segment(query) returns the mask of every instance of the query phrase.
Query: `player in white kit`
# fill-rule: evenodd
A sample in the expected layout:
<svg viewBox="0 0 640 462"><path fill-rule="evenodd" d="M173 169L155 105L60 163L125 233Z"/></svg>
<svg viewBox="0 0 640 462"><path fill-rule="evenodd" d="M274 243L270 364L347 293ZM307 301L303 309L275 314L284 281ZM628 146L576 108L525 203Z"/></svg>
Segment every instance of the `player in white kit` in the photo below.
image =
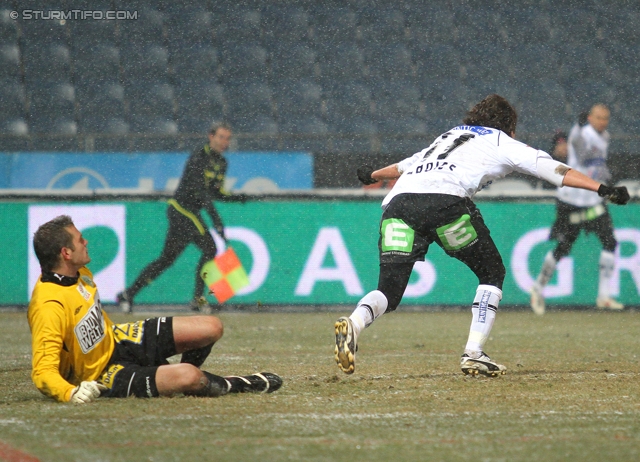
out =
<svg viewBox="0 0 640 462"><path fill-rule="evenodd" d="M599 263L599 280L596 307L603 309L623 310L624 306L610 296L610 282L614 270L616 241L611 217L603 198L591 191L568 188L559 188L557 198L557 214L549 238L557 241L557 246L546 254L541 271L531 290L531 307L536 314L543 315L545 311L545 301L543 295L543 289L553 275L558 261L569 254L582 229L587 233L595 233L602 245ZM590 110L585 124L577 123L571 130L568 140L567 164L572 168L600 182L608 181L611 176L606 164L608 152L609 138L608 127L610 112L607 107L601 104L595 104Z"/></svg>
<svg viewBox="0 0 640 462"><path fill-rule="evenodd" d="M629 196L625 187L610 188L551 158L547 153L528 146L514 139L518 115L507 100L498 95L489 95L468 112L461 125L453 128L440 136L427 148L400 162L375 171L369 167L360 168L357 175L365 185L385 179L399 179L384 200L379 239L380 273L377 289L364 296L350 316L339 318L335 324L335 360L342 371L351 375L355 369L355 354L359 335L381 315L396 309L406 288L415 262L423 260L431 243L435 241L450 256L462 261L475 273L479 281L472 307L472 320L467 343L461 359L463 373L496 376L506 373L506 367L490 359L484 352L484 345L490 334L501 298L505 267L480 213L471 199L487 183L515 171L535 176L559 186L568 186L591 190L618 203L627 203Z"/></svg>

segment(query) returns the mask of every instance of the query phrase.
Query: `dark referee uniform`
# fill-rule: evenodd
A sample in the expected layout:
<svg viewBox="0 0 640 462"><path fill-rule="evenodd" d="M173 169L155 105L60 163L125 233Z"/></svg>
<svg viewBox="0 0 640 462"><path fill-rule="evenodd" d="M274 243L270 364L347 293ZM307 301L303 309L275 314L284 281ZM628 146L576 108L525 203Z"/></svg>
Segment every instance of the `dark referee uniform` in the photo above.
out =
<svg viewBox="0 0 640 462"><path fill-rule="evenodd" d="M131 301L139 291L154 280L175 261L190 243L197 245L202 252L196 273L194 300L201 298L204 288L204 282L198 274L202 265L216 256L216 245L201 215L201 210L205 209L211 218L217 232L224 238L224 226L221 218L213 204L213 200L221 200L230 195L222 189L227 168L227 161L222 154L214 150L206 143L202 148L198 149L189 157L179 184L173 198L168 201L169 205L167 213L169 226L161 255L144 269L133 283L119 298L124 296Z"/></svg>

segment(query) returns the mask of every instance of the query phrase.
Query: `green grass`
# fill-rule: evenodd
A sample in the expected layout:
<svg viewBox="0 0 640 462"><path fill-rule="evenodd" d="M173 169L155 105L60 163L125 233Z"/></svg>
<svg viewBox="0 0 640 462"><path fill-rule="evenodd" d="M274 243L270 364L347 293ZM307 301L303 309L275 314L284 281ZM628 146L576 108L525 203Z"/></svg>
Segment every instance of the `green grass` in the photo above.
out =
<svg viewBox="0 0 640 462"><path fill-rule="evenodd" d="M509 369L506 375L495 379L464 377L457 364L469 330L470 311L408 313L401 311L381 318L361 336L354 376L341 374L333 360L333 324L337 313L220 313L226 329L223 339L216 345L204 368L220 375L272 371L284 376L284 388L270 395L236 395L213 399L179 397L155 399L100 400L85 407L56 403L41 396L30 381L30 341L25 313L0 313L0 442L45 461L175 461L190 460L419 461L423 460L534 461L576 460L587 461L640 461L640 388L637 334L640 330L640 313L605 313L593 311L551 312L540 318L529 312L500 312L486 350ZM131 319L121 314L111 315L118 322Z"/></svg>

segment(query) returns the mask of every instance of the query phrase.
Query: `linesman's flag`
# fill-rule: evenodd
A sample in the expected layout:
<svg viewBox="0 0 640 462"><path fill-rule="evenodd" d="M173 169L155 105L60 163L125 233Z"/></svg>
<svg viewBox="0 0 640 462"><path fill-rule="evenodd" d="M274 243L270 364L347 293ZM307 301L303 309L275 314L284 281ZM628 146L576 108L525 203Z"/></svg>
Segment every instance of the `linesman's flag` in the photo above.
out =
<svg viewBox="0 0 640 462"><path fill-rule="evenodd" d="M232 247L228 247L223 253L217 256L212 260L204 264L200 272L200 275L211 292L221 304L228 300L239 290L249 284L248 276Z"/></svg>

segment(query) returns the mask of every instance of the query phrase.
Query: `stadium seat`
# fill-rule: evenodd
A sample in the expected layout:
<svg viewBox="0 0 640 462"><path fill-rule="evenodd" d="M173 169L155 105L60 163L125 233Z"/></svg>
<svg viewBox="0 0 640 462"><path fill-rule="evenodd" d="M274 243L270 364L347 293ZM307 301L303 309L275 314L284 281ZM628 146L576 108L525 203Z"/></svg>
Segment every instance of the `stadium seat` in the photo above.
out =
<svg viewBox="0 0 640 462"><path fill-rule="evenodd" d="M434 44L425 48L419 47L414 49L413 55L417 66L417 75L423 78L458 79L461 75L461 60L460 53L453 45L446 45Z"/></svg>
<svg viewBox="0 0 640 462"><path fill-rule="evenodd" d="M327 117L332 121L334 118L341 119L352 116L358 116L368 118L372 113L372 92L370 86L365 83L356 81L354 82L338 82L334 88L332 88L326 100L326 105Z"/></svg>
<svg viewBox="0 0 640 462"><path fill-rule="evenodd" d="M148 5L143 5L138 11L138 20L121 21L120 28L120 37L119 37L121 48L127 45L134 44L139 47L143 45L149 46L153 45L160 46L164 46L164 15L159 11ZM126 9L131 9L129 5Z"/></svg>
<svg viewBox="0 0 640 462"><path fill-rule="evenodd" d="M424 113L420 91L412 82L398 81L396 85L388 81L377 86L377 91L374 92L376 120L381 120L399 117L419 117Z"/></svg>
<svg viewBox="0 0 640 462"><path fill-rule="evenodd" d="M365 48L366 57L369 69L369 74L371 78L400 80L409 78L414 75L412 56L410 50L404 44L397 44L386 46L376 46Z"/></svg>
<svg viewBox="0 0 640 462"><path fill-rule="evenodd" d="M55 83L53 84L42 84L28 88L29 104L29 125L36 119L40 121L48 119L62 119L75 120L75 89L73 85L66 83ZM37 125L42 126L47 124L38 122Z"/></svg>
<svg viewBox="0 0 640 462"><path fill-rule="evenodd" d="M554 31L554 41L557 43L576 45L589 43L593 43L597 40L599 32L598 33L599 26L596 16L586 8L570 5L566 10L565 14L559 15L552 15L551 18ZM625 18L625 23L630 18Z"/></svg>
<svg viewBox="0 0 640 462"><path fill-rule="evenodd" d="M311 81L292 79L294 80L283 80L275 83L275 97L278 114L281 120L291 117L316 115L314 116L322 116L322 88L317 84Z"/></svg>
<svg viewBox="0 0 640 462"><path fill-rule="evenodd" d="M122 49L121 59L125 81L134 81L150 83L164 83L168 81L168 50L164 47L157 45L150 45L142 47L133 46Z"/></svg>
<svg viewBox="0 0 640 462"><path fill-rule="evenodd" d="M464 49L461 55L461 67L465 75L465 79L470 82L480 80L488 81L494 79L502 79L504 74L508 73L509 59L501 46L480 44L476 46Z"/></svg>
<svg viewBox="0 0 640 462"><path fill-rule="evenodd" d="M556 81L547 78L547 80L533 81L521 87L520 90L521 115L537 117L541 117L559 115L565 116L567 112L566 104L567 100L564 88Z"/></svg>
<svg viewBox="0 0 640 462"><path fill-rule="evenodd" d="M275 82L282 79L303 78L312 78L316 77L316 69L317 53L314 49L307 45L283 44L273 49L271 53L271 80Z"/></svg>
<svg viewBox="0 0 640 462"><path fill-rule="evenodd" d="M94 119L98 117L105 120L124 118L125 114L125 92L124 87L116 83L102 82L97 83L85 84L77 86L78 117L80 121L81 127L84 126L84 120L89 118Z"/></svg>
<svg viewBox="0 0 640 462"><path fill-rule="evenodd" d="M129 104L129 113L132 118L147 117L154 116L158 118L172 119L175 109L175 94L173 86L165 83L155 84L137 84L131 83L125 90Z"/></svg>
<svg viewBox="0 0 640 462"><path fill-rule="evenodd" d="M423 84L422 92L425 104L425 109L427 116L431 119L438 119L445 123L444 129L450 128L449 124L452 122L458 124L467 112L477 101L475 101L467 86L462 85L460 81L452 80L444 80L439 79L424 79L419 82Z"/></svg>
<svg viewBox="0 0 640 462"><path fill-rule="evenodd" d="M18 44L9 42L10 43L0 43L0 78L14 78L22 76L20 50Z"/></svg>
<svg viewBox="0 0 640 462"><path fill-rule="evenodd" d="M378 126L380 145L381 152L394 152L406 154L408 156L419 151L428 145L432 140L428 135L427 126L424 120L413 117L398 118L381 120Z"/></svg>
<svg viewBox="0 0 640 462"><path fill-rule="evenodd" d="M87 81L100 83L106 81L115 83L119 81L120 71L120 52L118 48L111 44L107 43L98 43L87 46L79 45L73 51L73 56L74 74L75 82L79 84Z"/></svg>
<svg viewBox="0 0 640 462"><path fill-rule="evenodd" d="M510 52L509 57L510 60L509 69L516 81L524 82L529 80L546 79L558 75L561 63L560 57L555 48L548 44L525 43L517 46Z"/></svg>
<svg viewBox="0 0 640 462"><path fill-rule="evenodd" d="M238 44L232 45L228 44L222 51L222 80L225 82L232 82L239 79L259 81L266 81L268 76L267 61L267 52L265 48L255 42L250 44Z"/></svg>
<svg viewBox="0 0 640 462"><path fill-rule="evenodd" d="M176 135L178 132L178 127L175 121L171 119L153 116L145 117L131 118L131 133L161 135Z"/></svg>
<svg viewBox="0 0 640 462"><path fill-rule="evenodd" d="M188 134L199 135L201 136L206 133L209 129L211 125L211 118L206 115L198 116L191 115L191 116L186 115L182 117L178 117L177 121L179 132L182 134Z"/></svg>
<svg viewBox="0 0 640 462"><path fill-rule="evenodd" d="M189 81L207 81L216 80L220 71L219 66L218 53L217 49L209 45L195 45L182 48L172 48L171 53L171 64L176 82Z"/></svg>
<svg viewBox="0 0 640 462"><path fill-rule="evenodd" d="M415 50L426 50L430 47L437 44L451 44L455 42L457 34L457 26L454 21L454 17L448 7L444 4L440 2L430 2L427 4L421 4L419 8L413 8L407 12L407 21L409 29L409 33Z"/></svg>
<svg viewBox="0 0 640 462"><path fill-rule="evenodd" d="M86 117L80 121L79 129L80 133L85 133L113 135L125 135L129 133L129 125L124 118L114 117L107 117L102 114L94 114L96 115Z"/></svg>
<svg viewBox="0 0 640 462"><path fill-rule="evenodd" d="M172 119L152 116L150 117L142 117L131 119L130 124L131 132L135 135L145 135L143 136L132 136L129 145L132 151L154 151L177 150L179 140L174 136L178 134L178 124Z"/></svg>
<svg viewBox="0 0 640 462"><path fill-rule="evenodd" d="M636 44L640 39L640 32L637 26L640 20L640 10L639 12L636 6L626 9L621 9L618 11L610 11L612 18L610 24L605 29L606 33L608 33L608 39L623 44ZM630 47L634 49L638 47Z"/></svg>
<svg viewBox="0 0 640 462"><path fill-rule="evenodd" d="M463 8L453 10L454 21L457 27L456 40L461 44L463 49L467 48L464 44L475 44L500 43L502 38L499 30L499 26L501 22L499 16L493 8L484 8L476 10L474 14L470 14Z"/></svg>
<svg viewBox="0 0 640 462"><path fill-rule="evenodd" d="M273 93L270 87L266 84L259 82L245 82L238 81L231 85L225 86L225 90L227 107L227 115L232 119L246 116L251 114L272 116L274 107Z"/></svg>
<svg viewBox="0 0 640 462"><path fill-rule="evenodd" d="M165 9L168 43L169 47L177 43L180 48L184 48L188 45L213 46L214 31L217 26L218 20L212 12L204 10L200 5L193 5L177 3L171 5L169 9Z"/></svg>
<svg viewBox="0 0 640 462"><path fill-rule="evenodd" d="M406 19L404 13L397 9L389 9L384 7L382 8L372 8L364 10L360 15L362 26L362 39L364 43L374 44L387 46L390 44L397 44L405 42L407 38L406 29Z"/></svg>
<svg viewBox="0 0 640 462"><path fill-rule="evenodd" d="M375 142L375 138L378 132L376 123L370 117L364 116L351 116L338 113L334 113L329 124L329 130L331 134L331 150L338 153L345 152L354 152L369 153L374 151Z"/></svg>
<svg viewBox="0 0 640 462"><path fill-rule="evenodd" d="M606 52L606 65L609 70L607 76L612 76L615 81L623 83L626 81L632 81L640 72L640 49L637 47L629 47L625 42L611 42Z"/></svg>
<svg viewBox="0 0 640 462"><path fill-rule="evenodd" d="M609 105L613 105L617 101L619 97L616 91L615 87L605 82L597 81L582 80L570 83L566 89L566 98L575 113L584 110L597 103L603 103Z"/></svg>
<svg viewBox="0 0 640 462"><path fill-rule="evenodd" d="M10 15L13 9L7 6L2 6L4 7L0 7L0 42L10 44L17 43L18 39L18 26L17 21L11 18Z"/></svg>
<svg viewBox="0 0 640 462"><path fill-rule="evenodd" d="M314 116L292 119L280 122L280 132L284 135L283 140L283 150L297 150L313 152L324 152L329 150L326 139L326 136L329 132L327 124L319 118Z"/></svg>
<svg viewBox="0 0 640 462"><path fill-rule="evenodd" d="M21 32L21 39L26 46L33 47L41 46L45 44L54 44L67 45L69 36L67 27L65 22L53 20L26 20L18 19ZM50 9L60 10L63 9L59 6ZM48 9L41 6L44 12Z"/></svg>
<svg viewBox="0 0 640 462"><path fill-rule="evenodd" d="M38 134L61 135L69 136L78 134L78 126L74 119L63 117L53 118L41 117L37 117L29 120L30 132Z"/></svg>
<svg viewBox="0 0 640 462"><path fill-rule="evenodd" d="M289 45L308 41L310 29L309 18L309 14L303 9L290 6L271 5L266 8L263 20L264 36L263 40L272 43L276 43L280 44L285 43Z"/></svg>
<svg viewBox="0 0 640 462"><path fill-rule="evenodd" d="M356 14L347 8L337 7L328 4L326 5L319 5L314 8L313 17L314 42L321 46L331 47L331 44L339 44L354 43L359 39L358 32L358 22Z"/></svg>
<svg viewBox="0 0 640 462"><path fill-rule="evenodd" d="M507 39L510 43L517 44L529 44L544 45L549 43L552 38L552 34L553 28L550 14L539 7L540 6L531 7L514 4L510 9L510 13L501 15L500 22Z"/></svg>
<svg viewBox="0 0 640 462"><path fill-rule="evenodd" d="M335 43L334 44L328 43L319 53L320 80L325 87L331 84L331 82L350 81L361 79L362 80L367 77L366 70L365 56L363 52L357 45L345 43L341 44Z"/></svg>
<svg viewBox="0 0 640 462"><path fill-rule="evenodd" d="M0 119L12 119L16 118L20 119L24 117L26 113L26 94L25 89L19 79L9 79L0 81Z"/></svg>
<svg viewBox="0 0 640 462"><path fill-rule="evenodd" d="M232 128L238 143L238 150L255 151L279 150L278 129L278 124L273 118L266 115L259 115L255 117L242 118L232 122Z"/></svg>
<svg viewBox="0 0 640 462"><path fill-rule="evenodd" d="M260 40L262 33L262 14L259 9L239 8L235 7L226 11L221 21L223 25L219 32L218 37L219 41L223 41L240 42L249 40L253 41Z"/></svg>
<svg viewBox="0 0 640 462"><path fill-rule="evenodd" d="M26 122L23 118L8 118L0 117L0 134L6 135L19 136L23 136L28 135L29 131L28 126Z"/></svg>
<svg viewBox="0 0 640 462"><path fill-rule="evenodd" d="M101 44L116 46L116 28L118 21L112 20L74 20L69 22L70 34L70 41L75 49L76 47L87 48ZM113 8L106 8L103 10L100 8L92 7L89 9L97 11L107 11Z"/></svg>
<svg viewBox="0 0 640 462"><path fill-rule="evenodd" d="M29 43L24 49L24 54L25 80L30 82L49 81L71 81L71 56L69 48L65 44L55 43L46 44L42 43Z"/></svg>
<svg viewBox="0 0 640 462"><path fill-rule="evenodd" d="M176 88L177 112L178 119L188 126L190 131L194 126L191 119L201 120L203 118L208 121L222 117L225 110L225 94L224 89L220 84L203 81L198 83L190 82L186 82ZM200 127L200 122L196 122L195 126ZM180 126L182 132L184 126L181 122ZM204 129L209 128L205 125Z"/></svg>
<svg viewBox="0 0 640 462"><path fill-rule="evenodd" d="M609 71L607 67L605 52L599 47L591 43L585 44L567 44L558 48L560 62L559 75L561 79L568 83L575 81L577 76L584 78L588 78L592 76L600 76L605 77Z"/></svg>

